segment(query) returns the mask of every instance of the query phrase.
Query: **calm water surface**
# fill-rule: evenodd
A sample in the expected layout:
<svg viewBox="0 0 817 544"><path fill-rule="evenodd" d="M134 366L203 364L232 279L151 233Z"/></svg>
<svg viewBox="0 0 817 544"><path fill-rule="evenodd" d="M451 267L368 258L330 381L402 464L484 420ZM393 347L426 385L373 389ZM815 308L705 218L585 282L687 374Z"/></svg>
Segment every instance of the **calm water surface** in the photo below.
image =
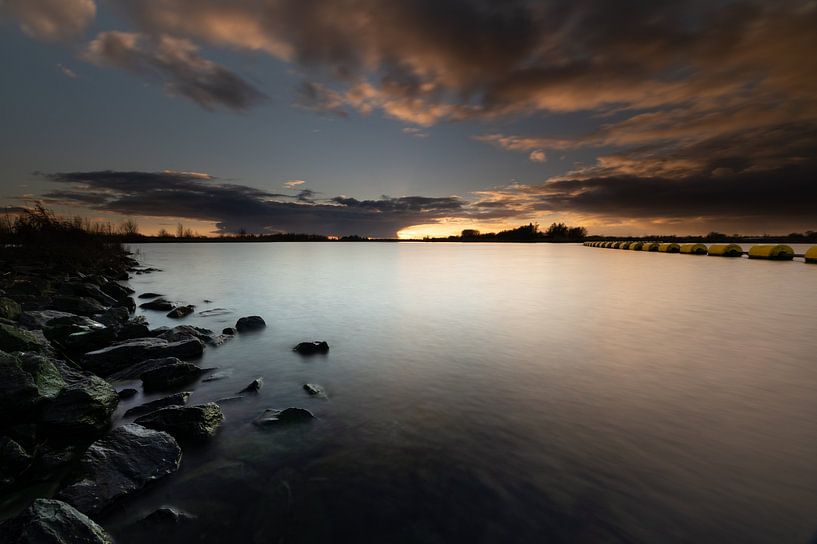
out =
<svg viewBox="0 0 817 544"><path fill-rule="evenodd" d="M192 405L232 395L258 375L266 382L258 396L223 405L227 421L211 444L185 452L181 470L103 520L121 542L616 542L688 542L807 543L817 530L817 267L797 262L769 262L608 250L575 245L371 243L273 243L269 244L160 244L136 246L144 263L164 270L132 279L137 292L156 291L201 309L226 308L229 315L187 318L185 322L219 330L243 315L261 314L269 328L208 349L200 365L228 373L227 379L193 385ZM173 505L200 517L172 533L134 530L129 524L159 505ZM279 429L259 429L250 422L261 410L303 406L318 416L314 423ZM329 355L304 359L290 350L296 342L324 338L332 346ZM306 382L323 385L326 399L310 398L301 388ZM156 312L146 312L152 326L179 324ZM158 395L122 402L118 414Z"/></svg>

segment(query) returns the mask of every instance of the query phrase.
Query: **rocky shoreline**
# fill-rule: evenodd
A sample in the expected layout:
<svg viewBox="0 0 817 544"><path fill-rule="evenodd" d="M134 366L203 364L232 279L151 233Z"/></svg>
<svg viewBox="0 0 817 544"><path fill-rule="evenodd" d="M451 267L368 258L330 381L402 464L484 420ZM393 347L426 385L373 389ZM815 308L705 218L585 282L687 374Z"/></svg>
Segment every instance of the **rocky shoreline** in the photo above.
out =
<svg viewBox="0 0 817 544"><path fill-rule="evenodd" d="M144 267L121 249L103 261L104 265L79 267L18 261L2 263L0 278L0 496L0 511L17 515L0 524L0 542L113 542L107 532L93 520L117 503L178 470L186 445L200 444L212 438L225 418L218 403L186 406L190 393L177 391L213 371L197 364L207 346L218 346L236 335L262 329L267 325L260 316L243 317L220 333L187 325L151 329L144 317L134 315L137 297L143 308L168 312L168 317L182 319L195 311L192 305L175 306L157 293L137 294L124 283L133 275L158 271ZM138 390L120 384L140 380L144 393L176 390L165 397L131 408L125 415L136 419L113 428L111 419L121 399L138 395ZM265 411L255 420L256 425L284 424L312 419L312 413L299 407ZM328 352L326 342L303 342L293 349L304 355ZM234 397L255 393L263 386L263 379L257 378ZM309 394L323 394L318 385L306 384ZM156 511L142 521L167 517L166 512Z"/></svg>

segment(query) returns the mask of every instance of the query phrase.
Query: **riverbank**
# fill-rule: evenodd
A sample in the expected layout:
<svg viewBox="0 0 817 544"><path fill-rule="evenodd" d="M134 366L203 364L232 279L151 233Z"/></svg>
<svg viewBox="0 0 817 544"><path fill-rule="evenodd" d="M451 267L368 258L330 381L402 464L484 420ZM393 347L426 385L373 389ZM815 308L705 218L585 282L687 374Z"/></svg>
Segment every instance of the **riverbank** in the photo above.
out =
<svg viewBox="0 0 817 544"><path fill-rule="evenodd" d="M180 390L202 379L219 379L212 368L203 368L198 364L205 349L220 346L235 336L262 330L266 324L260 316L242 317L221 332L185 325L151 328L146 318L134 314L137 304L180 321L193 312L195 305L172 303L157 293L135 293L126 282L131 277L160 271L143 266L118 244L96 244L94 254L75 259L53 258L31 246L3 247L0 280L0 495L0 519L11 518L0 524L0 542L18 542L44 531L57 536L60 542L112 542L107 532L94 521L118 504L178 471L184 449L202 446L214 436L225 417L218 402L186 406L191 393ZM139 531L160 530L189 518L184 512L165 506L146 516L139 524ZM115 426L111 419L120 401L140 395L134 383L146 394L168 393L160 398L132 408L124 415L133 421ZM313 417L307 410L289 409L281 411L265 410L259 417L258 425L283 424ZM257 393L264 383L259 377L224 403ZM300 351L328 351L327 345L301 344ZM65 256L78 250L64 246Z"/></svg>

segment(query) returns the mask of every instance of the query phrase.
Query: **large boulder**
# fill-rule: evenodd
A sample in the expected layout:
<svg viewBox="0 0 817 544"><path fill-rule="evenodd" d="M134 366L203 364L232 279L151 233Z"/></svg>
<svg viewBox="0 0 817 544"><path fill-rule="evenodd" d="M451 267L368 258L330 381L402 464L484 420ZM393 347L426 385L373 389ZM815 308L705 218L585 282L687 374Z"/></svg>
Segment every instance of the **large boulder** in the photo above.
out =
<svg viewBox="0 0 817 544"><path fill-rule="evenodd" d="M157 338L142 338L123 342L109 347L87 353L82 359L83 367L102 376L107 376L136 363L149 359L168 357L176 357L184 359L199 357L203 352L203 343L195 338L172 342Z"/></svg>
<svg viewBox="0 0 817 544"><path fill-rule="evenodd" d="M63 348L64 350L75 353L83 353L101 348L108 345L114 341L116 335L115 330L87 317L74 315L70 317L60 317L49 320L43 329L43 333L47 339Z"/></svg>
<svg viewBox="0 0 817 544"><path fill-rule="evenodd" d="M117 332L117 339L121 341L147 337L150 336L150 330L147 322L145 318L141 316L138 316L133 319L129 320L123 324L121 326Z"/></svg>
<svg viewBox="0 0 817 544"><path fill-rule="evenodd" d="M45 429L51 433L66 436L82 435L87 436L98 434L110 425L110 418L117 406L119 398L115 389L106 381L88 372L77 371L58 361L57 365L66 384L53 401L47 404L42 411L41 421Z"/></svg>
<svg viewBox="0 0 817 544"><path fill-rule="evenodd" d="M71 282L69 283L64 283L59 286L58 291L61 295L85 297L95 300L105 306L111 306L117 303L116 299L102 291L99 286L92 283L81 283Z"/></svg>
<svg viewBox="0 0 817 544"><path fill-rule="evenodd" d="M136 417L151 413L164 408L173 407L184 406L187 402L191 394L190 392L180 392L164 397L160 399L137 406L126 411L124 415L126 417Z"/></svg>
<svg viewBox="0 0 817 544"><path fill-rule="evenodd" d="M167 366L171 366L184 362L179 359L174 357L166 357L168 358L151 359L140 362L107 376L107 380L112 383L140 379L141 375L149 371Z"/></svg>
<svg viewBox="0 0 817 544"><path fill-rule="evenodd" d="M0 351L0 424L17 424L27 422L35 418L42 404L56 397L65 385L65 381L54 363L45 357L26 357L22 359L10 354Z"/></svg>
<svg viewBox="0 0 817 544"><path fill-rule="evenodd" d="M235 327L238 332L245 332L262 329L267 326L265 322L260 316L246 316L239 318L235 326Z"/></svg>
<svg viewBox="0 0 817 544"><path fill-rule="evenodd" d="M18 351L22 352L29 351L47 351L48 347L47 343L33 333L5 323L0 323L0 350L8 352L13 352Z"/></svg>
<svg viewBox="0 0 817 544"><path fill-rule="evenodd" d="M21 306L15 301L6 297L0 297L0 318L8 319L16 322L20 317L21 313Z"/></svg>
<svg viewBox="0 0 817 544"><path fill-rule="evenodd" d="M128 287L122 285L116 282L106 282L101 286L101 290L106 294L110 296L119 302L124 302L131 298L131 296L134 292L134 290Z"/></svg>
<svg viewBox="0 0 817 544"><path fill-rule="evenodd" d="M17 516L0 524L0 541L11 544L113 544L113 540L104 529L76 509L62 501L45 499L40 498L35 500L27 509Z"/></svg>
<svg viewBox="0 0 817 544"><path fill-rule="evenodd" d="M138 418L134 422L146 427L167 432L180 441L202 441L210 438L215 435L216 431L225 418L219 405L211 402L206 404L188 407L175 407L165 408Z"/></svg>
<svg viewBox="0 0 817 544"><path fill-rule="evenodd" d="M175 439L165 432L149 429L137 424L127 424L113 430L106 436L93 443L81 458L78 473L72 481L58 493L58 498L67 502L85 514L92 515L98 514L119 500L137 492L149 484L178 470L181 459L181 450Z"/></svg>
<svg viewBox="0 0 817 544"><path fill-rule="evenodd" d="M188 325L179 325L172 328L166 327L160 327L150 332L154 336L172 342L194 337L208 344L214 344L218 343L218 336L210 329Z"/></svg>
<svg viewBox="0 0 817 544"><path fill-rule="evenodd" d="M108 309L103 313L96 316L96 320L105 325L111 327L119 327L129 320L130 315L127 309L123 307L113 307Z"/></svg>

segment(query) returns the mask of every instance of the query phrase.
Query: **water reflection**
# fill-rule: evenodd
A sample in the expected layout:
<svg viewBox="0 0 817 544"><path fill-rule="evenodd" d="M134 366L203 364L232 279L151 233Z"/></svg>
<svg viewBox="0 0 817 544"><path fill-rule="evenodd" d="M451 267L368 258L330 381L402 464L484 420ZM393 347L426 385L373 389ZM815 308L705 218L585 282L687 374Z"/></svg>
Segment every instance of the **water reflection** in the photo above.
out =
<svg viewBox="0 0 817 544"><path fill-rule="evenodd" d="M817 292L817 268L796 262L761 262L634 252L601 251L574 245L412 244L194 244L140 246L146 262L165 271L135 278L136 290L162 292L187 303L231 309L234 315L196 316L185 322L217 329L232 324L238 315L262 314L270 327L208 351L202 364L226 371L226 378L197 385L191 403L207 402L233 394L259 375L266 385L257 396L224 407L227 420L217 439L207 447L185 452L182 472L124 506L106 520L121 542L201 541L376 542L806 542L817 526L817 428L815 316L809 294ZM160 504L172 504L200 517L172 532L132 528L131 523ZM308 407L319 419L288 429L259 429L250 423L263 408ZM325 338L332 348L326 357L303 358L290 351L295 342ZM300 386L316 382L327 391L324 399L310 397ZM160 314L147 313L152 325L168 324Z"/></svg>

